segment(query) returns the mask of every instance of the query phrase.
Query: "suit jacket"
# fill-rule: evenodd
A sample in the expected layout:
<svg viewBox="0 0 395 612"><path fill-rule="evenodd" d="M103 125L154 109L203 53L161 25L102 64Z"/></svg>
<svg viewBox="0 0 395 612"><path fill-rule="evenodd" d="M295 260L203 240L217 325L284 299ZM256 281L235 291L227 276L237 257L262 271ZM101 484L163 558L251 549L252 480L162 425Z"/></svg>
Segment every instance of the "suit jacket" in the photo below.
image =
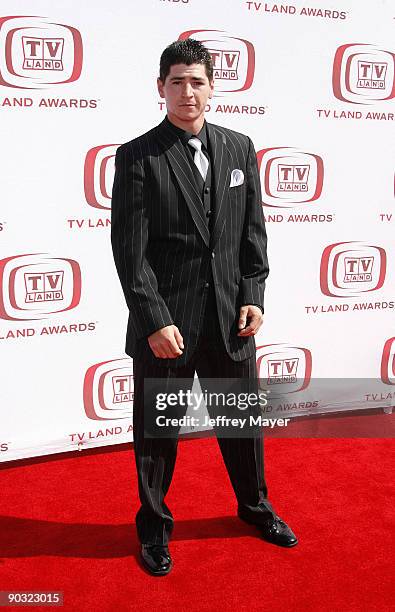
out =
<svg viewBox="0 0 395 612"><path fill-rule="evenodd" d="M185 365L195 349L203 320L207 281L213 281L222 336L227 352L234 361L242 361L255 353L254 337L237 337L240 306L244 304L260 304L263 310L265 281L269 271L266 250L267 240L261 203L261 189L254 146L248 137L227 128L206 123L212 154L213 187L215 192L214 216L209 225L185 147L164 121L150 131L118 148L115 160L115 173L112 196L111 237L114 259L129 311L125 352L134 358L146 336L167 325L176 324L185 340L183 355L174 359L158 359L151 352L153 360L167 366ZM244 175L242 184L230 187L233 169L241 170Z"/></svg>

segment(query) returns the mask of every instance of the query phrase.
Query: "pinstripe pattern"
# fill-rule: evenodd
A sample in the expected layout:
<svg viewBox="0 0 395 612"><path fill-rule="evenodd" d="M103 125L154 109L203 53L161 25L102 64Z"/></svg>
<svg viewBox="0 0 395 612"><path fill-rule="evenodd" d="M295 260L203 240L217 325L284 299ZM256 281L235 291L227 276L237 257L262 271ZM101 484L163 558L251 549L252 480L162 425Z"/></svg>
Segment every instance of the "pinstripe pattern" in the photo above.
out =
<svg viewBox="0 0 395 612"><path fill-rule="evenodd" d="M136 523L138 535L141 542L153 544L167 544L172 532L174 523L171 511L164 500L170 485L175 466L178 442L177 438L144 438L144 381L145 377L167 379L182 378L185 383L181 388L185 391L192 388L194 374L195 370L209 392L209 378L246 378L253 380L257 378L256 360L254 356L237 363L228 356L220 336L201 335L196 350L188 363L180 367L165 367L151 363L149 357L150 349L148 343L140 345L134 368L135 385L134 422L134 445L141 506L136 516ZM252 522L259 524L274 512L267 498L267 488L264 478L263 453L263 438L217 438L221 452L239 507L250 515ZM214 314L209 306L205 313L207 320ZM168 392L165 384L160 392ZM195 502L191 491L191 503Z"/></svg>
<svg viewBox="0 0 395 612"><path fill-rule="evenodd" d="M254 148L249 138L225 128L206 124L211 151L213 196L211 194L214 217L208 222L193 172L182 143L164 122L151 131L119 148L117 152L112 204L111 237L115 262L130 313L125 351L134 358L134 442L141 506L135 519L140 540L145 543L167 544L173 528L173 517L164 500L172 479L177 453L177 439L144 438L144 381L145 377L167 379L184 378L191 389L195 370L201 379L220 378L245 378L256 381L255 339L237 337L238 308L243 304L263 304L264 285L268 272L266 252L266 235L261 204L260 184ZM257 524L272 513L264 479L262 438L219 439L218 443L239 505ZM176 359L156 359L145 338L158 329L172 323L177 325L184 339L185 353ZM245 184L229 189L230 173L235 168L243 170ZM208 280L212 284L209 292L205 287Z"/></svg>
<svg viewBox="0 0 395 612"><path fill-rule="evenodd" d="M178 359L159 360L161 366L182 367L191 357L199 338L205 283L213 277L222 336L228 354L236 362L254 355L254 339L237 337L238 308L243 304L258 304L263 307L265 280L269 272L266 251L266 234L261 203L261 191L254 147L248 137L228 129L208 123L207 129L212 151L215 192L215 211L210 232L195 179L183 145L163 123L143 135L118 148L112 199L111 236L114 259L130 313L126 341L126 353L134 357L140 339L169 324L177 325L184 339L185 351ZM245 176L244 184L229 189L231 170L240 168ZM152 363L159 361L152 353Z"/></svg>
<svg viewBox="0 0 395 612"><path fill-rule="evenodd" d="M177 439L144 438L144 378L187 379L187 388L192 388L194 373L207 382L211 378L246 378L254 382L257 378L254 337L237 338L239 307L244 304L263 304L265 280L267 276L266 235L262 211L260 186L254 146L248 137L218 126L206 124L211 151L211 185L215 186L211 204L215 215L208 222L193 172L182 143L164 122L151 131L119 148L117 152L112 204L111 237L115 262L130 313L125 351L134 358L134 442L141 506L135 519L140 540L145 543L167 544L173 528L173 517L164 500L173 475L177 451ZM272 513L264 479L262 438L217 439L239 506L258 524ZM173 323L177 325L184 339L185 353L176 359L156 359L145 338L157 329ZM229 189L231 171L236 168L244 171L245 183ZM205 287L209 280L210 290Z"/></svg>

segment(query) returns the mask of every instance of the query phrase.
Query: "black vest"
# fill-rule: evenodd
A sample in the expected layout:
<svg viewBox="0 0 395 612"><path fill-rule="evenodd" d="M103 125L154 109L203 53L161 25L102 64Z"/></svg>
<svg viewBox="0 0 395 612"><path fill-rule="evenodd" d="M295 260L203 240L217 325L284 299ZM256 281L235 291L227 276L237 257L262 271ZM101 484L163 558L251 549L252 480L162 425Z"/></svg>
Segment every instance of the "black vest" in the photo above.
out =
<svg viewBox="0 0 395 612"><path fill-rule="evenodd" d="M195 179L196 184L202 200L202 204L208 223L210 233L212 229L214 207L215 205L215 196L213 188L212 160L209 152L209 164L205 182L203 179L199 171L194 162L194 156L188 145L189 154L190 152L189 159Z"/></svg>
<svg viewBox="0 0 395 612"><path fill-rule="evenodd" d="M190 153L189 158L197 187L201 196L202 204L208 223L209 232L211 233L214 219L215 193L212 168L212 157L209 151L209 164L205 182L193 160L194 156L192 152L188 147ZM210 338L215 338L219 341L222 340L216 302L212 272L210 266L210 275L205 286L206 298L204 317L201 333Z"/></svg>

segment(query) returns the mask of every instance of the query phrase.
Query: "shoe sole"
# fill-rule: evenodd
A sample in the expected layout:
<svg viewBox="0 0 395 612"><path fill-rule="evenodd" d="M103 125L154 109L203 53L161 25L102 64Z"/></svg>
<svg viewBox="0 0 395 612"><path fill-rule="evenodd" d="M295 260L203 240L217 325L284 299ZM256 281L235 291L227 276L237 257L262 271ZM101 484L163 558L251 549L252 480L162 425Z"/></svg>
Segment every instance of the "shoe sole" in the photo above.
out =
<svg viewBox="0 0 395 612"><path fill-rule="evenodd" d="M269 543L273 544L277 546L285 547L286 548L290 548L295 546L298 544L298 540L294 541L296 542L288 543L289 544L284 543L274 542L268 539L267 539L263 536L261 536L263 540Z"/></svg>

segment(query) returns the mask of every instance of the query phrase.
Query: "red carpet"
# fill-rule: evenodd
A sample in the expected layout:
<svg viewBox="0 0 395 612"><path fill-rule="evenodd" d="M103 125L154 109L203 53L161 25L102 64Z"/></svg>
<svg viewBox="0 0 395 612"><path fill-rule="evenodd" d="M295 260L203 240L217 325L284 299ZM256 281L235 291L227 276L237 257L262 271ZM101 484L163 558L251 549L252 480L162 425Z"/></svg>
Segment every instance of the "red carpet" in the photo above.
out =
<svg viewBox="0 0 395 612"><path fill-rule="evenodd" d="M64 610L99 612L194 610L336 611L387 611L392 609L393 569L393 486L392 439L267 439L265 448L266 472L271 500L279 515L289 523L299 537L299 545L292 549L281 549L258 539L256 530L235 518L235 502L215 439L181 441L175 476L168 499L177 522L171 547L175 567L170 575L158 578L147 575L138 563L138 545L133 525L137 502L133 455L129 447L29 461L8 464L1 469L0 564L0 590L60 590L64 592Z"/></svg>

